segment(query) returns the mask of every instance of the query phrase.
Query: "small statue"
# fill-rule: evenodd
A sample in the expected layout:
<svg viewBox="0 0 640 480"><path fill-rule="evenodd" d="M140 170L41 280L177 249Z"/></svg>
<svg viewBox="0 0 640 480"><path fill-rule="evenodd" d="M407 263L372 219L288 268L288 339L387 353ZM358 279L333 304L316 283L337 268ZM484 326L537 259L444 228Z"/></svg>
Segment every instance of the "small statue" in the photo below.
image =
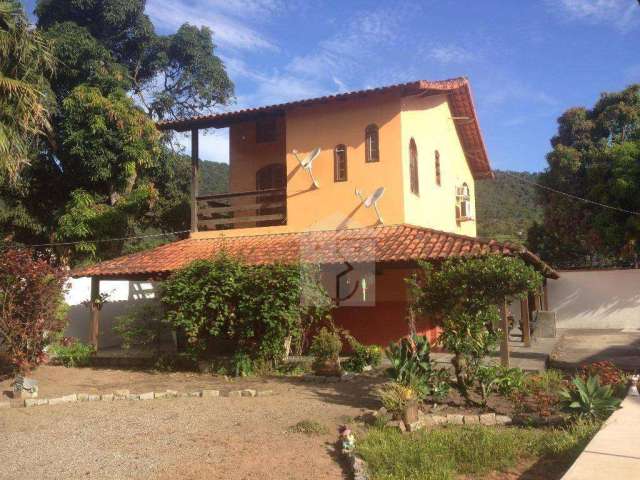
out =
<svg viewBox="0 0 640 480"><path fill-rule="evenodd" d="M355 436L351 430L345 424L339 428L340 440L343 454L348 454L353 452L355 448Z"/></svg>
<svg viewBox="0 0 640 480"><path fill-rule="evenodd" d="M38 395L38 382L34 379L25 377L21 375L17 375L13 384L14 388L14 395L21 398L36 398Z"/></svg>

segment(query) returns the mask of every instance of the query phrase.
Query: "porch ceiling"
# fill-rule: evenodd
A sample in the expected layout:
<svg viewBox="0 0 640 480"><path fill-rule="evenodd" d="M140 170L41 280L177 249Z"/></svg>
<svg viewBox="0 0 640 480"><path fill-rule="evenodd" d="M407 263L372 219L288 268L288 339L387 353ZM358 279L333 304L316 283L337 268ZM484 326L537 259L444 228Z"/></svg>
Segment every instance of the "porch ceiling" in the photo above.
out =
<svg viewBox="0 0 640 480"><path fill-rule="evenodd" d="M237 256L252 264L263 264L279 262L290 263L299 261L320 264L357 263L370 262L390 264L414 263L420 260L436 261L452 257L470 257L493 253L520 257L550 278L558 278L557 273L533 254L522 247L510 244L470 237L409 225L391 225L370 228L278 234L257 234L249 236L229 236L213 238L187 239L167 244L145 251L124 256L72 271L72 277L92 276L105 278L162 277L198 259L210 258L223 251L231 255Z"/></svg>

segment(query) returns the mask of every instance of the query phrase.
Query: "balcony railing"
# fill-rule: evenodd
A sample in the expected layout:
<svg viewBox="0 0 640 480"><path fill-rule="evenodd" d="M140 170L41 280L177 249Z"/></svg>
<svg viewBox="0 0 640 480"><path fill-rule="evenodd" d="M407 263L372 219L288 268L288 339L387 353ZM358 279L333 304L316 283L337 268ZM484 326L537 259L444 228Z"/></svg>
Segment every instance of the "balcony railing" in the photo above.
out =
<svg viewBox="0 0 640 480"><path fill-rule="evenodd" d="M198 229L202 231L213 230L257 227L281 225L286 224L286 188L277 188L244 192L207 195L197 197L198 213Z"/></svg>

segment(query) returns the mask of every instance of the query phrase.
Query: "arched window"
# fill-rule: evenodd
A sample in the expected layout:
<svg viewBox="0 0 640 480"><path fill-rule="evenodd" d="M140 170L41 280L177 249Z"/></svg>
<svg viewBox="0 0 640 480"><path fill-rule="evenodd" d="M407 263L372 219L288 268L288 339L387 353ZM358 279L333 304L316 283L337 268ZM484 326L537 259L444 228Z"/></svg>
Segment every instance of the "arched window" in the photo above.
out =
<svg viewBox="0 0 640 480"><path fill-rule="evenodd" d="M441 185L441 181L440 162L440 155L438 150L435 150L435 175L436 183L439 187Z"/></svg>
<svg viewBox="0 0 640 480"><path fill-rule="evenodd" d="M411 138L409 147L410 175L410 184L411 192L419 196L419 188L418 165L418 153L416 144L414 139Z"/></svg>
<svg viewBox="0 0 640 480"><path fill-rule="evenodd" d="M334 152L334 182L340 182L347 181L347 152L345 144L340 144L335 147Z"/></svg>
<svg viewBox="0 0 640 480"><path fill-rule="evenodd" d="M378 162L380 158L379 157L379 131L378 126L374 124L371 124L366 127L365 132L365 161L368 163Z"/></svg>

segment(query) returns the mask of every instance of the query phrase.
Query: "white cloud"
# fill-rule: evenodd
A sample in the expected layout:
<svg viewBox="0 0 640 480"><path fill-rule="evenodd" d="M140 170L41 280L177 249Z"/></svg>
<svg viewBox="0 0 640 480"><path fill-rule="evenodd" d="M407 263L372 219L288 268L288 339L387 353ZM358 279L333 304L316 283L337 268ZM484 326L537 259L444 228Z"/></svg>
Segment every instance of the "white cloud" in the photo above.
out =
<svg viewBox="0 0 640 480"><path fill-rule="evenodd" d="M459 46L451 44L452 45L441 45L432 47L428 52L427 55L430 59L443 64L464 63L475 60L476 59L471 52Z"/></svg>
<svg viewBox="0 0 640 480"><path fill-rule="evenodd" d="M570 19L583 21L594 24L607 24L612 25L623 31L627 31L637 26L640 21L640 10L637 1L631 0L548 0L549 8L564 15L568 15ZM562 9L562 13L557 11Z"/></svg>
<svg viewBox="0 0 640 480"><path fill-rule="evenodd" d="M265 36L249 26L246 17L252 14L258 17L261 11L263 19L267 14L266 5L272 2L258 0L250 1L231 0L225 3L214 0L201 1L193 4L183 0L172 1L166 0L148 0L145 11L160 30L175 30L184 23L200 26L207 26L213 31L215 43L227 47L246 50L277 50L276 45ZM246 11L242 15L242 9L237 6L241 4L246 4ZM233 18L232 12L237 12L238 18ZM254 10L249 9L252 5Z"/></svg>

